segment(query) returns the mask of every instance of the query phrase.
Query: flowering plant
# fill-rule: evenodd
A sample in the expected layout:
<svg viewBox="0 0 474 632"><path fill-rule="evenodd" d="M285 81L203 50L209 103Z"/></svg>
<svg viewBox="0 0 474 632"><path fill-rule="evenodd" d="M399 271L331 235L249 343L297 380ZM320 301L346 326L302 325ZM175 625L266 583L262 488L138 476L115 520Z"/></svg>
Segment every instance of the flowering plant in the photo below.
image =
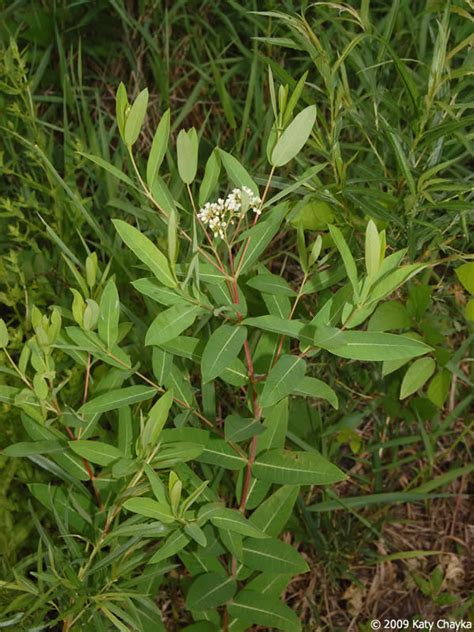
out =
<svg viewBox="0 0 474 632"><path fill-rule="evenodd" d="M144 173L133 152L146 114L148 94L145 89L130 105L123 84L117 92L117 126L129 153L134 179L98 156L87 156L144 198L134 221L113 220L117 235L125 245L115 263L99 263L100 253L91 253L82 268L68 260L76 285L71 306L57 306L48 314L32 310L33 333L16 361L8 351L8 331L1 320L0 343L19 380L7 392L9 403L20 408L27 441L9 446L7 455L29 458L51 476L50 482L33 482L29 490L57 525L61 537L55 559L50 555L53 545L33 513L43 543L37 557L24 560L23 575L6 587L19 595L11 603L20 626L63 622L63 630L148 629L164 629L156 599L163 582L178 576L188 612L189 631L246 630L253 624L289 631L302 629L298 615L279 598L293 576L308 571L307 561L296 547L278 537L292 516L301 486L326 486L344 480L348 475L314 446L299 442L289 430L289 417L295 414L295 402L304 401L325 411L339 408L338 396L321 371L333 356L354 360L402 364L431 350L415 337L361 328L383 300L424 266L401 264L404 250L386 255L386 235L370 220L366 232L364 272L360 268L341 228L329 224L317 235L304 231L299 205L292 202L294 191L315 181L319 165L274 193L273 172L293 160L312 134L317 110L311 105L293 117L301 87L288 99L288 87L280 91L279 109L266 146L271 166L261 194L252 176L236 158L218 148L210 153L198 188L199 143L196 130L181 131L177 138L177 172L165 180L160 173L166 153L170 151L170 113L165 113L157 127ZM131 276L134 297L120 298L114 279L114 264ZM48 586L48 601L36 598L31 576ZM291 240L290 248L267 250L280 233ZM226 198L214 193L229 185L234 186Z"/></svg>

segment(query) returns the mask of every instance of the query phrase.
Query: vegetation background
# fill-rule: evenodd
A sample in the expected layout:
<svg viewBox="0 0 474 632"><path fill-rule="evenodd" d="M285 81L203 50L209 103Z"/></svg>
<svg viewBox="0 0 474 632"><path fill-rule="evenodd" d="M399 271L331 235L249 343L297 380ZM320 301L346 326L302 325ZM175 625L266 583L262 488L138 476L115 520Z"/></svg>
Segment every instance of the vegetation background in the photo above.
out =
<svg viewBox="0 0 474 632"><path fill-rule="evenodd" d="M468 497L472 458L472 400L473 282L472 259L473 191L472 187L473 5L470 0L363 0L346 3L277 1L41 0L0 1L0 310L18 350L28 332L30 308L69 303L73 279L63 254L82 262L91 247L102 252L104 263L113 256L110 217L148 218L140 198L122 194L122 184L79 153L92 153L121 166L125 160L115 126L115 92L121 80L135 96L146 85L150 91L149 115L140 142L146 154L160 116L169 106L173 112L172 133L193 126L200 132L202 164L215 146L231 151L247 166L260 186L265 183L265 140L272 123L268 69L277 82L293 87L306 72L303 105L317 104L318 118L314 134L293 166L274 180L275 191L290 182L295 171L322 165L310 185L297 191L307 231L325 232L329 221L346 227L356 248L370 217L386 228L393 248L408 246L408 258L431 265L404 290L409 326L436 349L437 373L410 396L399 400L404 370L383 376L378 363L355 367L345 360L321 369L341 399L339 411L307 407L289 421L293 441L324 447L333 460L353 472L351 478L323 494L308 488L299 500L285 538L299 546L312 570L293 582L284 600L300 614L308 630L366 629L367 620L410 616L467 618L472 611L472 508ZM27 483L47 478L26 461L0 456L0 577L8 580L23 557L36 549L38 534L27 507ZM18 414L7 402L0 404L0 446L24 439ZM160 602L169 629L180 629L180 590L177 584L166 587ZM272 244L276 251L294 252L296 240L286 232ZM116 275L121 295L130 292L129 277ZM0 356L0 383L8 384L9 370ZM47 528L55 528L36 501L32 501ZM177 172L171 152L166 156L170 172Z"/></svg>

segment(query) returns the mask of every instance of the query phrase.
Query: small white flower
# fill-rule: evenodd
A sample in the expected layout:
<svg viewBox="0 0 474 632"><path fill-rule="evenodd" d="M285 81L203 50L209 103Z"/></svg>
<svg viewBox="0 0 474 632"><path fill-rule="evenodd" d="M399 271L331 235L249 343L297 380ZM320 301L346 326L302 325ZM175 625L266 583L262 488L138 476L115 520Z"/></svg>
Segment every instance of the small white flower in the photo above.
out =
<svg viewBox="0 0 474 632"><path fill-rule="evenodd" d="M239 214L243 215L250 207L256 215L261 215L261 198L254 194L249 187L243 186L242 189L234 188L225 200L219 197L217 201L212 203L208 202L199 210L198 217L203 224L208 226L215 237L225 238L226 229L229 224L234 224L234 216Z"/></svg>

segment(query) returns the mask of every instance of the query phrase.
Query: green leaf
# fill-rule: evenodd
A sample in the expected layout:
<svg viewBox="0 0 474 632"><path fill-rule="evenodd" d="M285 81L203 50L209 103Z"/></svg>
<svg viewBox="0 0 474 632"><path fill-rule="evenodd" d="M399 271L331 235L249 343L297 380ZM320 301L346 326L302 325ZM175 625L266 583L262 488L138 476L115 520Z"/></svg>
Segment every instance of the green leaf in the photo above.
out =
<svg viewBox="0 0 474 632"><path fill-rule="evenodd" d="M384 264L390 257L388 256L382 264L377 277L378 279L370 291L368 299L368 303L375 303L389 295L411 278L427 267L426 264L412 264L401 266L394 270L386 274L382 275L380 274L383 268Z"/></svg>
<svg viewBox="0 0 474 632"><path fill-rule="evenodd" d="M280 449L274 449L259 455L254 464L252 470L254 476L258 479L282 485L286 484L295 485L326 485L345 480L346 476L342 471L319 454L315 452L297 452Z"/></svg>
<svg viewBox="0 0 474 632"><path fill-rule="evenodd" d="M282 221L288 211L289 207L287 203L282 203L271 209L270 213L264 221L260 221L253 227L242 233L241 238L246 240L240 250L236 258L236 269L242 274L247 271L259 259L261 255L272 240L279 229ZM242 264L241 260L243 256L244 260Z"/></svg>
<svg viewBox="0 0 474 632"><path fill-rule="evenodd" d="M199 205L202 206L207 202L218 184L221 166L218 150L214 149L210 155L206 163L204 175L199 191Z"/></svg>
<svg viewBox="0 0 474 632"><path fill-rule="evenodd" d="M447 369L443 369L434 376L429 384L427 393L428 397L438 408L442 408L448 396L451 383L451 374Z"/></svg>
<svg viewBox="0 0 474 632"><path fill-rule="evenodd" d="M232 603L228 604L228 611L231 616L248 623L249 625L256 624L262 626L266 629L270 629L274 628L288 632L301 632L301 623L297 616L292 609L282 603L277 599L271 598L267 594L263 600L260 593L248 590L244 590L237 595Z"/></svg>
<svg viewBox="0 0 474 632"><path fill-rule="evenodd" d="M125 121L125 117L126 111L129 106L127 94L126 89L123 83L124 82L120 82L116 94L116 118L119 131L122 138L124 140Z"/></svg>
<svg viewBox="0 0 474 632"><path fill-rule="evenodd" d="M307 107L299 113L284 131L276 143L271 156L271 165L278 167L283 166L295 157L301 150L309 138L316 120L316 106L312 105Z"/></svg>
<svg viewBox="0 0 474 632"><path fill-rule="evenodd" d="M124 242L133 252L139 260L143 262L163 285L172 288L178 285L172 273L168 260L153 243L153 242L134 227L121 220L112 220L117 231Z"/></svg>
<svg viewBox="0 0 474 632"><path fill-rule="evenodd" d="M328 344L318 343L322 348L326 348L331 354L341 357L364 361L381 361L407 359L426 354L433 349L420 341L401 335L364 331L344 331Z"/></svg>
<svg viewBox="0 0 474 632"><path fill-rule="evenodd" d="M333 389L322 381L316 378L305 376L298 384L293 391L293 394L323 399L327 401L337 410L339 406L338 397Z"/></svg>
<svg viewBox="0 0 474 632"><path fill-rule="evenodd" d="M148 329L145 339L145 345L160 345L174 339L193 324L198 315L203 313L202 307L190 304L184 305L175 305L158 314Z"/></svg>
<svg viewBox="0 0 474 632"><path fill-rule="evenodd" d="M27 457L32 455L53 453L58 452L64 452L66 448L66 443L61 441L47 440L42 441L24 442L17 443L7 446L3 451L3 455L10 457Z"/></svg>
<svg viewBox="0 0 474 632"><path fill-rule="evenodd" d="M123 505L124 508L134 513L160 521L165 524L171 524L176 520L171 513L169 506L163 502L159 502L150 498L137 498L131 498L125 501Z"/></svg>
<svg viewBox="0 0 474 632"><path fill-rule="evenodd" d="M191 128L190 130L186 131L182 129L179 133L177 139L177 151L178 171L181 179L185 184L190 185L196 176L198 160L198 147L199 143L197 134L195 129Z"/></svg>
<svg viewBox="0 0 474 632"><path fill-rule="evenodd" d="M229 178L235 186L241 188L245 186L249 187L254 195L258 196L258 188L257 186L247 171L236 158L223 150L219 149L219 155Z"/></svg>
<svg viewBox="0 0 474 632"><path fill-rule="evenodd" d="M247 285L261 292L280 296L282 295L292 297L297 294L281 276L265 272L254 277L247 281Z"/></svg>
<svg viewBox="0 0 474 632"><path fill-rule="evenodd" d="M456 275L463 286L470 294L474 294L474 262L471 262L460 265L455 271Z"/></svg>
<svg viewBox="0 0 474 632"><path fill-rule="evenodd" d="M368 326L368 331L376 331L383 332L395 329L405 329L410 327L411 322L407 311L404 305L397 301L389 301L378 306L369 321Z"/></svg>
<svg viewBox="0 0 474 632"><path fill-rule="evenodd" d="M379 269L381 261L381 243L379 234L376 225L372 219L368 223L366 230L365 247L365 259L367 274L371 277L375 276Z"/></svg>
<svg viewBox="0 0 474 632"><path fill-rule="evenodd" d="M358 283L358 278L356 265L354 259L345 239L340 229L333 225L329 225L329 230L332 238L343 260L347 275L351 283L356 301L358 301L359 296Z"/></svg>
<svg viewBox="0 0 474 632"><path fill-rule="evenodd" d="M109 173L114 177L120 180L132 188L136 188L134 182L125 173L115 166L106 160L105 160L99 156L97 156L81 151L76 152L88 160L96 164L103 169Z"/></svg>
<svg viewBox="0 0 474 632"><path fill-rule="evenodd" d="M231 577L226 577L221 574L215 573L205 573L194 580L189 589L186 598L186 607L191 610L202 611L211 608L215 608L224 604L232 598L236 592L237 586L236 580Z"/></svg>
<svg viewBox="0 0 474 632"><path fill-rule="evenodd" d="M210 438L199 459L200 462L214 465L218 465L227 469L234 470L240 470L246 465L247 461L244 457L238 454L230 447L226 441L216 438Z"/></svg>
<svg viewBox="0 0 474 632"><path fill-rule="evenodd" d="M299 486L288 485L284 485L262 503L252 514L250 518L250 522L263 531L263 532L276 537L282 530L293 513L293 508L299 493Z"/></svg>
<svg viewBox="0 0 474 632"><path fill-rule="evenodd" d="M252 418L245 418L234 415L230 415L226 417L224 426L226 442L235 442L237 443L251 438L256 435L260 434L266 430L262 423Z"/></svg>
<svg viewBox="0 0 474 632"><path fill-rule="evenodd" d="M232 362L239 354L246 339L247 335L247 328L240 326L223 324L212 333L208 340L203 352L201 362L201 367L203 383L209 382L220 375Z"/></svg>
<svg viewBox="0 0 474 632"><path fill-rule="evenodd" d="M220 508L216 508L210 517L211 523L215 526L222 529L235 532L247 537L261 539L269 537L259 529L250 523L239 511L222 507Z"/></svg>
<svg viewBox="0 0 474 632"><path fill-rule="evenodd" d="M129 405L152 398L157 393L157 389L153 387L138 385L110 391L96 397L85 404L80 409L81 414L95 414L117 409L123 406Z"/></svg>
<svg viewBox="0 0 474 632"><path fill-rule="evenodd" d="M400 395L400 399L404 399L414 393L421 388L434 373L436 366L435 361L431 358L420 358L413 363L408 369L404 376L401 387Z"/></svg>
<svg viewBox="0 0 474 632"><path fill-rule="evenodd" d="M262 316L248 318L243 321L243 324L274 333L295 338L299 338L300 335L305 326L302 322L295 320L289 320L272 315L264 315Z"/></svg>
<svg viewBox="0 0 474 632"><path fill-rule="evenodd" d="M260 403L263 408L271 406L275 404L288 395L294 390L304 377L306 366L305 362L300 358L284 354L270 371L266 380L264 386L260 399Z"/></svg>
<svg viewBox="0 0 474 632"><path fill-rule="evenodd" d="M148 89L146 88L142 91L141 91L135 100L126 118L124 129L124 139L127 146L131 147L137 140L143 124L148 103Z"/></svg>
<svg viewBox="0 0 474 632"><path fill-rule="evenodd" d="M289 544L273 538L262 540L255 540L251 538L245 540L243 546L243 565L254 570L275 573L289 573L296 574L308 572L309 568L303 557Z"/></svg>
<svg viewBox="0 0 474 632"><path fill-rule="evenodd" d="M150 411L142 435L142 445L145 449L149 445L154 447L158 440L160 434L168 418L169 412L173 402L173 390L168 390L154 405Z"/></svg>
<svg viewBox="0 0 474 632"><path fill-rule="evenodd" d="M120 305L118 293L115 283L111 280L105 285L100 301L100 310L98 324L98 332L100 337L109 349L117 342L119 330Z"/></svg>
<svg viewBox="0 0 474 632"><path fill-rule="evenodd" d="M149 189L152 189L155 180L165 155L169 140L170 128L170 110L168 109L163 115L159 123L153 139L151 148L147 163L146 172L146 178Z"/></svg>
<svg viewBox="0 0 474 632"><path fill-rule="evenodd" d="M156 564L174 555L180 551L189 543L190 539L183 531L179 531L177 530L170 535L148 562L150 564Z"/></svg>
<svg viewBox="0 0 474 632"><path fill-rule="evenodd" d="M93 463L103 466L107 466L120 458L124 458L124 453L116 447L103 442L88 440L76 440L74 441L69 441L68 443L73 452Z"/></svg>

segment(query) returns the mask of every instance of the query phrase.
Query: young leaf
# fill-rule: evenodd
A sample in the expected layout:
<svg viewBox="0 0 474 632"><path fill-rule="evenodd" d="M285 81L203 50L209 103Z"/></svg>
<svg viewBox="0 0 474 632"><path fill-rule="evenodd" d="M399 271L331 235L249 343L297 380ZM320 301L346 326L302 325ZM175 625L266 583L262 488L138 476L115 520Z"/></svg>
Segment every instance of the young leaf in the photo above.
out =
<svg viewBox="0 0 474 632"><path fill-rule="evenodd" d="M68 443L73 452L93 463L103 466L107 466L120 458L124 458L124 454L116 447L102 442L89 440L76 440L74 441L69 441Z"/></svg>
<svg viewBox="0 0 474 632"><path fill-rule="evenodd" d="M307 141L310 135L316 120L316 106L312 105L307 107L297 115L284 131L276 143L271 156L271 164L276 167L283 166L297 155L301 150Z"/></svg>
<svg viewBox="0 0 474 632"><path fill-rule="evenodd" d="M224 604L234 596L237 586L236 580L232 577L226 577L221 574L215 573L205 573L196 578L190 586L186 599L186 606L191 610L201 611L217 607Z"/></svg>
<svg viewBox="0 0 474 632"><path fill-rule="evenodd" d="M301 623L297 616L292 609L282 603L277 599L272 598L266 595L263 600L260 593L249 590L242 590L237 596L228 606L228 611L231 616L248 623L251 627L253 623L268 629L276 628L285 632L301 632Z"/></svg>
<svg viewBox="0 0 474 632"><path fill-rule="evenodd" d="M315 452L295 452L282 449L273 449L258 456L253 466L252 472L257 479L279 484L300 485L328 485L343 480L347 477L342 471L319 454Z"/></svg>
<svg viewBox="0 0 474 632"><path fill-rule="evenodd" d="M127 146L130 147L135 143L139 135L145 116L148 103L148 89L146 88L140 92L131 107L125 122L124 131L124 139Z"/></svg>
<svg viewBox="0 0 474 632"><path fill-rule="evenodd" d="M177 140L177 149L178 171L181 179L185 184L190 185L193 181L196 175L198 160L198 143L199 143L196 130L193 128L187 131L183 129L179 132Z"/></svg>
<svg viewBox="0 0 474 632"><path fill-rule="evenodd" d="M98 334L109 350L117 341L118 337L118 331L120 312L120 303L116 285L111 279L106 285L102 293L100 301L100 309L98 323Z"/></svg>
<svg viewBox="0 0 474 632"><path fill-rule="evenodd" d="M160 345L174 339L191 326L195 320L203 311L201 307L191 304L183 305L175 305L162 312L154 319L147 332L145 339L145 345Z"/></svg>
<svg viewBox="0 0 474 632"><path fill-rule="evenodd" d="M149 189L152 189L154 183L168 146L170 130L170 110L168 109L163 115L159 123L154 136L150 152L147 163L146 172L146 178Z"/></svg>
<svg viewBox="0 0 474 632"><path fill-rule="evenodd" d="M95 414L117 409L123 406L129 405L152 398L157 392L156 388L142 385L136 385L110 391L96 397L83 405L80 409L81 414Z"/></svg>
<svg viewBox="0 0 474 632"><path fill-rule="evenodd" d="M404 399L414 393L421 388L434 373L436 366L435 361L431 358L420 358L411 364L404 376L401 387L400 395L400 399Z"/></svg>
<svg viewBox="0 0 474 632"><path fill-rule="evenodd" d="M304 377L306 366L305 362L300 358L293 356L283 355L271 370L265 382L263 390L260 399L260 403L263 408L271 406L290 394L294 390Z"/></svg>
<svg viewBox="0 0 474 632"><path fill-rule="evenodd" d="M220 375L232 362L239 354L246 339L247 331L246 327L223 324L214 331L209 338L203 352L201 362L201 367L203 383L209 382Z"/></svg>
<svg viewBox="0 0 474 632"><path fill-rule="evenodd" d="M214 511L210 517L211 523L216 527L235 532L247 537L256 538L267 538L268 536L259 529L251 524L241 513L236 510L224 508L219 508Z"/></svg>
<svg viewBox="0 0 474 632"><path fill-rule="evenodd" d="M123 507L132 512L161 522L165 524L169 524L174 523L175 519L170 510L169 506L163 502L159 502L150 498L140 498L136 497L128 499L124 502Z"/></svg>
<svg viewBox="0 0 474 632"><path fill-rule="evenodd" d="M168 261L158 248L153 244L154 243L134 227L121 220L112 220L114 225L120 236L125 243L133 252L151 271L162 284L171 288L177 287L177 283L173 275Z"/></svg>
<svg viewBox="0 0 474 632"><path fill-rule="evenodd" d="M257 540L250 538L245 540L243 547L243 564L253 570L276 573L288 573L297 574L307 572L309 568L303 557L289 544L273 538L262 540Z"/></svg>

